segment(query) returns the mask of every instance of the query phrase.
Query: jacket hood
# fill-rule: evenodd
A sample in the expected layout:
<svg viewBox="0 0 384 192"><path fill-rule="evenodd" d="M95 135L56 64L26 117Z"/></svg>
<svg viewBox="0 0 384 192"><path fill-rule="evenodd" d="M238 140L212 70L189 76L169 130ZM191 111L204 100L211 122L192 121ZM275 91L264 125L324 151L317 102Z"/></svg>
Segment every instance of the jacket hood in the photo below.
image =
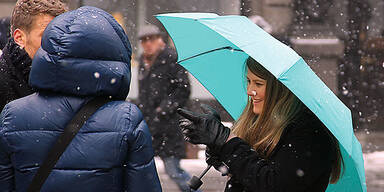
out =
<svg viewBox="0 0 384 192"><path fill-rule="evenodd" d="M60 15L51 21L45 30L42 39L42 45L36 53L32 63L32 67L29 78L30 85L38 90L44 90L79 96L110 96L116 99L124 99L128 96L131 74L130 68L131 54L131 45L123 29L110 14L100 9L93 7L86 6Z"/></svg>

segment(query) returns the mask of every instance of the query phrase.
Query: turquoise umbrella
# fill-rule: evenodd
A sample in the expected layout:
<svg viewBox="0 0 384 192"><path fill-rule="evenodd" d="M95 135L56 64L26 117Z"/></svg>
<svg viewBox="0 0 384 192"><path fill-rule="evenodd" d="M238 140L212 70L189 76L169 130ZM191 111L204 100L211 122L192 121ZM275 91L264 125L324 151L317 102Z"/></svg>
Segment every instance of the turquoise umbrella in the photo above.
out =
<svg viewBox="0 0 384 192"><path fill-rule="evenodd" d="M361 147L353 132L351 112L338 98L318 77L295 51L274 38L245 17L241 16L220 16L210 13L172 13L170 14L161 14L156 16L164 26L170 35L175 45L178 55L178 63L185 67L222 105L234 119L238 119L247 102L245 72L245 60L249 56L259 62L296 95L324 124L338 140L345 164L343 177L335 184L330 184L326 190L334 192L367 191L366 186L363 157Z"/></svg>

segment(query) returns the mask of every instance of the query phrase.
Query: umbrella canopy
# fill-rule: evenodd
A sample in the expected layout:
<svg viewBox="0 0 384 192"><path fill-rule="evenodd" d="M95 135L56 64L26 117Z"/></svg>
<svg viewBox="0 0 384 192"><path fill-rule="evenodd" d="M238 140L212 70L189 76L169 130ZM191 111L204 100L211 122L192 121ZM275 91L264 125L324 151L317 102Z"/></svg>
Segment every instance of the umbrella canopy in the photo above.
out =
<svg viewBox="0 0 384 192"><path fill-rule="evenodd" d="M185 67L223 106L234 119L238 119L247 102L245 72L245 61L249 55L261 64L297 96L324 124L338 140L345 165L343 175L337 183L328 185L327 191L366 191L364 165L361 147L353 132L351 112L337 97L318 77L295 51L274 38L244 16L220 16L210 13L172 13L155 16L164 26L170 35L175 45L178 55L178 63Z"/></svg>

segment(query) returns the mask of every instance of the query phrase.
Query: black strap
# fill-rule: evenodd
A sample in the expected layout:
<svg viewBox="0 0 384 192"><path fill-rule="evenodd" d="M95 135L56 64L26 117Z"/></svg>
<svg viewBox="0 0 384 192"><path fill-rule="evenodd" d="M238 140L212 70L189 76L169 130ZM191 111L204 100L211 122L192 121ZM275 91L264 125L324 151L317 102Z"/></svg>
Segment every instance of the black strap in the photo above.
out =
<svg viewBox="0 0 384 192"><path fill-rule="evenodd" d="M84 125L85 121L103 105L111 100L107 98L97 97L92 99L83 106L81 108L71 120L67 125L63 132L58 139L52 148L49 152L45 160L39 168L27 190L27 192L39 192L46 179L47 179L53 168L67 147L78 132L80 128Z"/></svg>

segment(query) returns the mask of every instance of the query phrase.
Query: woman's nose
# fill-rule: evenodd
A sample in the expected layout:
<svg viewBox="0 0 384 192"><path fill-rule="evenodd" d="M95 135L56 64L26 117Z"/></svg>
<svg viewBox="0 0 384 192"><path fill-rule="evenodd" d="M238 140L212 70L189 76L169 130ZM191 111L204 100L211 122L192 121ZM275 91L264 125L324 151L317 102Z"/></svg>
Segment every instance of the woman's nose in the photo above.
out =
<svg viewBox="0 0 384 192"><path fill-rule="evenodd" d="M257 92L255 90L249 89L248 88L247 93L249 96L256 96L257 94Z"/></svg>

